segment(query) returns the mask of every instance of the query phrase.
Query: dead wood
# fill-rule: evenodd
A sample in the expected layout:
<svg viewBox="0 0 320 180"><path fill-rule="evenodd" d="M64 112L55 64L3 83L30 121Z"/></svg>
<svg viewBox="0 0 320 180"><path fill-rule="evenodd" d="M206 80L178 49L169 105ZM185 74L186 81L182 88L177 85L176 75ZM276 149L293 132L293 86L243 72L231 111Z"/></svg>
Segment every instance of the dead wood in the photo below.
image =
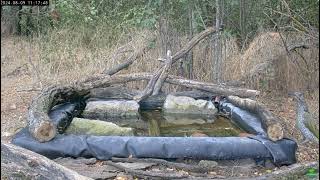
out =
<svg viewBox="0 0 320 180"><path fill-rule="evenodd" d="M209 35L217 31L213 28L208 28L195 36L180 50L175 54L174 54L172 58L172 62L174 63L181 58L182 58L197 44L203 39ZM124 62L108 70L104 71L104 74L112 75L118 72L123 69L128 67L136 60L147 51L151 48L148 47L146 47L141 51L136 52L131 56Z"/></svg>
<svg viewBox="0 0 320 180"><path fill-rule="evenodd" d="M239 107L247 110L256 114L260 117L261 120L263 125L267 131L268 136L272 141L276 141L282 139L284 136L284 128L281 124L279 119L278 119L265 107L263 105L256 101L246 98L242 98L235 96L228 96L227 99L233 104Z"/></svg>
<svg viewBox="0 0 320 180"><path fill-rule="evenodd" d="M8 179L55 179L78 180L87 180L92 179L84 176L83 176L74 171L64 167L49 159L43 156L23 148L14 145L1 142L1 178Z"/></svg>
<svg viewBox="0 0 320 180"><path fill-rule="evenodd" d="M169 51L168 49L166 61L163 69L161 73L159 78L156 83L153 90L152 95L157 95L160 91L163 84L168 75L171 68L172 62L172 58L170 49Z"/></svg>
<svg viewBox="0 0 320 180"><path fill-rule="evenodd" d="M180 174L176 173L169 172L171 173L165 172L156 172L148 171L136 170L128 168L125 167L119 164L109 161L105 161L104 164L112 166L117 168L120 170L138 177L140 178L151 177L166 179L171 179L175 178L176 179L187 178L188 176L189 175L178 173Z"/></svg>
<svg viewBox="0 0 320 180"><path fill-rule="evenodd" d="M166 80L167 83L178 85L190 88L192 88L200 90L205 91L219 95L223 95L226 96L231 95L235 95L241 97L255 97L259 95L260 93L259 91L255 90L246 89L242 88L238 88L227 86L214 84L212 83L202 82L186 79L179 78L174 76L168 76L168 78Z"/></svg>
<svg viewBox="0 0 320 180"><path fill-rule="evenodd" d="M143 94L138 97L141 101L151 94L156 81L159 77L162 69L159 69L155 76L148 73L142 73L122 75L113 76L105 75L96 76L83 81L79 81L68 86L52 86L42 90L40 94L33 99L28 111L28 115L29 131L34 138L40 142L48 141L55 137L57 129L48 116L48 113L54 105L62 102L78 100L88 95L91 89L107 87L116 84L126 83L131 81L146 80L152 79ZM169 75L164 81L168 83L196 89L220 95L236 95L242 97L251 97L257 95L259 91L224 86L208 83L184 79Z"/></svg>
<svg viewBox="0 0 320 180"><path fill-rule="evenodd" d="M288 51L293 51L300 48L305 49L309 49L310 47L308 45L304 44L295 44L288 46Z"/></svg>
<svg viewBox="0 0 320 180"><path fill-rule="evenodd" d="M184 57L191 49L203 39L213 33L217 32L217 30L211 27L203 31L195 36L180 50L175 54L173 55L172 59L173 63L177 62L179 59Z"/></svg>
<svg viewBox="0 0 320 180"><path fill-rule="evenodd" d="M146 52L150 49L148 46L147 46L142 49L142 50L134 52L126 61L110 69L104 71L103 73L111 76L112 75L113 75L123 69L128 67L136 60L142 56Z"/></svg>
<svg viewBox="0 0 320 180"><path fill-rule="evenodd" d="M163 71L162 68L158 69L157 71L152 77L148 83L146 87L142 93L138 95L133 98L135 101L140 102L140 101L145 99L149 97L152 93L155 85Z"/></svg>

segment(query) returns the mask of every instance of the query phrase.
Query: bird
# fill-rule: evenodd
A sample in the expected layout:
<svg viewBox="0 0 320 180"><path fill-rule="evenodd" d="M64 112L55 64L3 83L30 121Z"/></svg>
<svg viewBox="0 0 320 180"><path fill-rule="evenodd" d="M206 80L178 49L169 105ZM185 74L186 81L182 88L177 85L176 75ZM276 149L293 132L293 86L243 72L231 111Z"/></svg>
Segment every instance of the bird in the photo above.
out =
<svg viewBox="0 0 320 180"><path fill-rule="evenodd" d="M312 114L310 113L307 105L304 98L304 94L300 92L289 92L288 95L292 97L296 100L297 106L296 127L302 132L303 138L302 144L303 144L308 141L311 141L316 143L319 144L319 139L310 131L308 127L306 127L306 123L307 123L313 120L312 118Z"/></svg>

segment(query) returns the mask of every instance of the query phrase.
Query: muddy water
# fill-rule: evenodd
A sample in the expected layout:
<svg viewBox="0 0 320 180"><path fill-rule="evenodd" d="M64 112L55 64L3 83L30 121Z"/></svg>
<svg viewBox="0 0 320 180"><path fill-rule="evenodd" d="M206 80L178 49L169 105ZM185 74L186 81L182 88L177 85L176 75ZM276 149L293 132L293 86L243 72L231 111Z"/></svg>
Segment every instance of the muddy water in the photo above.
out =
<svg viewBox="0 0 320 180"><path fill-rule="evenodd" d="M119 125L128 127L133 127L135 130L135 136L155 136L174 137L207 136L214 137L218 137L237 136L241 133L245 132L234 124L231 120L221 116L211 117L201 117L197 116L185 115L163 115L162 111L156 110L151 111L144 111L140 112L141 118L140 123L130 124L119 124Z"/></svg>

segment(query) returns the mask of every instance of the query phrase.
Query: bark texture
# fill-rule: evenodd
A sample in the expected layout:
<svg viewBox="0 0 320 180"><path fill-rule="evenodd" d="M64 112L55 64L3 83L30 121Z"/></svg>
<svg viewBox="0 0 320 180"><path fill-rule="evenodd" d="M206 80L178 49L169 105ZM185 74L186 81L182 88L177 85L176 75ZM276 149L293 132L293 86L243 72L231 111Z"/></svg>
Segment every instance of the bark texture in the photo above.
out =
<svg viewBox="0 0 320 180"><path fill-rule="evenodd" d="M23 148L10 144L5 143L1 143L1 178L14 179L34 179L49 180L53 179L70 180L90 180L90 178L80 175L76 172L66 168L43 156Z"/></svg>
<svg viewBox="0 0 320 180"><path fill-rule="evenodd" d="M228 96L227 99L233 104L241 108L245 109L254 113L258 115L261 119L264 126L267 131L268 136L272 141L276 141L282 139L284 136L284 128L281 124L279 119L278 119L268 110L261 104L258 102L250 99L237 97L238 96Z"/></svg>

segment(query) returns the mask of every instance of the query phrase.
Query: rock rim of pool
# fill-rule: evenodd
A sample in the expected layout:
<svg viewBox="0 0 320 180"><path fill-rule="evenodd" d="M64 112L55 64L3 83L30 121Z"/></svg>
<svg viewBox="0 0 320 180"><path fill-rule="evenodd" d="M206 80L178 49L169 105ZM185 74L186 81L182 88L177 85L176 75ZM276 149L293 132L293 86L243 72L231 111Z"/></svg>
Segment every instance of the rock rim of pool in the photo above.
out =
<svg viewBox="0 0 320 180"><path fill-rule="evenodd" d="M71 123L67 129L66 128L65 134L86 135L107 136L113 135L116 136L133 136L134 132L132 128L128 127L121 127L114 123L105 121L95 120L80 118L73 118L72 122Z"/></svg>
<svg viewBox="0 0 320 180"><path fill-rule="evenodd" d="M197 100L191 97L183 96L175 96L168 94L170 95L167 95L166 99L163 105L163 113L166 114L183 114L200 115L215 116L218 111L211 101L207 101L202 99Z"/></svg>
<svg viewBox="0 0 320 180"><path fill-rule="evenodd" d="M109 118L113 118L117 117L122 118L128 118L139 117L139 105L136 101L130 100L100 100L98 101L89 101L83 111L82 116L85 118L104 119Z"/></svg>

